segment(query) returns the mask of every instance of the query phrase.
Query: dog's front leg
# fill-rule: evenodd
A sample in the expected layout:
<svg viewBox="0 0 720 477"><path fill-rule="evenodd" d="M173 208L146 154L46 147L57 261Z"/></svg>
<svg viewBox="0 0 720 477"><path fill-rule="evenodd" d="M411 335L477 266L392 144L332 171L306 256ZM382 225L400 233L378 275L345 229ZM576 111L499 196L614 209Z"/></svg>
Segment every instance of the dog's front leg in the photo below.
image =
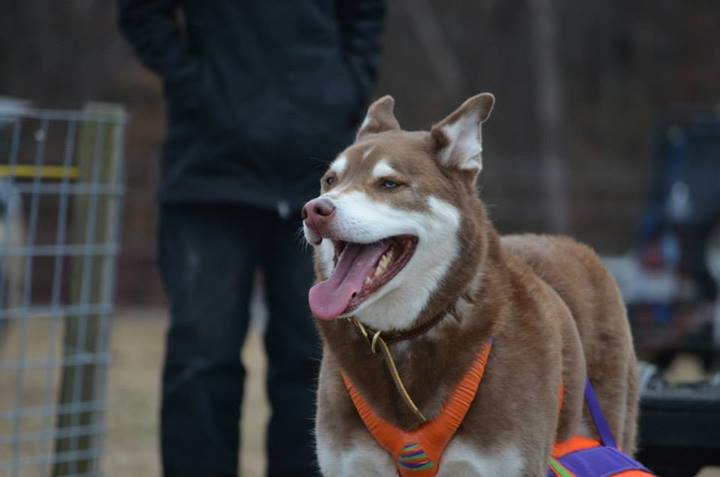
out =
<svg viewBox="0 0 720 477"><path fill-rule="evenodd" d="M343 448L338 448L338 440L333 440L329 433L318 433L317 440L317 453L319 466L324 477L397 477L397 472L388 453L383 450L365 433L358 432L353 435L350 446Z"/></svg>

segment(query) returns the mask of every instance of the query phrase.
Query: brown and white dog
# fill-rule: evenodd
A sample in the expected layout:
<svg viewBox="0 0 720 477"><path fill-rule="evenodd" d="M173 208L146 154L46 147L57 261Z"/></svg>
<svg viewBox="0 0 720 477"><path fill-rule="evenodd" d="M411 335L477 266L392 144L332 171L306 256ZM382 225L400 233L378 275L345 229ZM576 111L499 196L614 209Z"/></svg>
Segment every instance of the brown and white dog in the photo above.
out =
<svg viewBox="0 0 720 477"><path fill-rule="evenodd" d="M568 238L531 235L500 237L489 220L475 186L482 167L481 124L488 118L495 102L491 93L472 97L428 132L402 131L393 113L393 99L387 95L371 105L354 143L337 157L322 179L322 195L306 204L303 212L305 237L315 248L317 283L310 291L310 305L323 338L324 350L319 381L316 433L318 462L324 477L396 476L394 460L376 444L358 415L341 378L341 369L375 412L389 423L406 430L416 427L419 421L400 398L381 356L371 353L362 335L345 318L354 317L369 328L389 333L421 327L442 313L448 316L419 336L389 346L409 393L429 420L436 415L487 339L493 337L493 346L485 374L472 405L441 459L438 476L547 476L548 458L554 444L575 435L594 436L595 432L583 405L584 380L589 376L620 447L630 454L634 451L638 402L635 357L623 304L616 285L592 250ZM564 384L564 402L558 416L559 388Z"/></svg>

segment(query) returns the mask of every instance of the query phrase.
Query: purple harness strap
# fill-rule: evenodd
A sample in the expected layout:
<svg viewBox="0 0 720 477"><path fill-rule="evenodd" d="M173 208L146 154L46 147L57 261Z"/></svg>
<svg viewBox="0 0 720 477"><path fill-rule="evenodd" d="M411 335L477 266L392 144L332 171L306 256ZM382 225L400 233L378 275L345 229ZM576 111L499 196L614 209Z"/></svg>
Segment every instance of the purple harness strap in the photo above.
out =
<svg viewBox="0 0 720 477"><path fill-rule="evenodd" d="M602 411L589 379L587 379L584 394L585 400L601 440L602 446L571 452L556 459L550 459L550 469L547 477L563 476L588 477L609 477L616 476L626 471L638 471L650 477L654 476L645 467L628 456L622 453L617 444Z"/></svg>
<svg viewBox="0 0 720 477"><path fill-rule="evenodd" d="M591 384L589 378L586 381L584 394L585 400L603 445L609 447L617 448L616 442L602 411Z"/></svg>

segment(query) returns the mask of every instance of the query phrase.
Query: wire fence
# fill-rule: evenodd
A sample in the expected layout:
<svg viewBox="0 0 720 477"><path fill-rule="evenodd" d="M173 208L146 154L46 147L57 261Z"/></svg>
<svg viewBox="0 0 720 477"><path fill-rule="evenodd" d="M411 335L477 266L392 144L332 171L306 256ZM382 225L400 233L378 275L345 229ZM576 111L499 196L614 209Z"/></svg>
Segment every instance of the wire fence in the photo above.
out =
<svg viewBox="0 0 720 477"><path fill-rule="evenodd" d="M100 459L104 426L106 374L109 357L109 335L122 199L124 193L123 148L126 117L122 107L91 102L81 111L34 110L17 103L0 103L0 477L69 476L95 476L100 474Z"/></svg>

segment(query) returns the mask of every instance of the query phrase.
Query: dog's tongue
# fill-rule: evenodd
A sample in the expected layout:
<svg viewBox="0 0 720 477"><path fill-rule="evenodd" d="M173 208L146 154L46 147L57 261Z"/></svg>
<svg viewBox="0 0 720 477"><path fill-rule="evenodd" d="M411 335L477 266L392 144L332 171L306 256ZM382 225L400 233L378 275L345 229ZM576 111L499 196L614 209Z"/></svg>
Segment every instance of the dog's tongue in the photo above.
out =
<svg viewBox="0 0 720 477"><path fill-rule="evenodd" d="M357 244L347 243L332 274L328 279L317 284L309 290L309 302L312 313L319 319L328 320L334 319L341 315L348 306L354 295L360 291L366 278L387 247L381 242L370 244Z"/></svg>

